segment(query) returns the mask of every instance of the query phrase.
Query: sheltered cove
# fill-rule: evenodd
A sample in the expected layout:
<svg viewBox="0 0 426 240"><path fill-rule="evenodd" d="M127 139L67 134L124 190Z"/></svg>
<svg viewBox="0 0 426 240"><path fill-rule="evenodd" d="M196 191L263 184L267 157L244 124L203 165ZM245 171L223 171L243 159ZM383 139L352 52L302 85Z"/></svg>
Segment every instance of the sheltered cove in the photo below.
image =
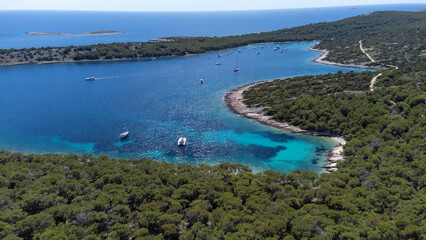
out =
<svg viewBox="0 0 426 240"><path fill-rule="evenodd" d="M327 132L321 132L305 130L299 127L290 125L286 123L276 121L270 116L264 115L264 108L249 108L243 101L243 92L259 84L273 81L275 80L268 80L245 85L232 90L225 94L224 101L228 108L235 113L239 114L244 117L249 118L266 125L285 130L290 132L303 134L307 135L328 137L339 144L327 153L327 163L322 166L324 168L329 172L333 172L337 170L337 162L345 160L343 153L343 147L346 143L346 140L341 136ZM321 60L326 57L328 51L324 50L317 50L312 47L308 49L311 50L323 52L324 53L313 61L322 64ZM347 65L329 62L327 64L349 67L355 67L352 65ZM359 67L363 67L365 66L357 65Z"/></svg>

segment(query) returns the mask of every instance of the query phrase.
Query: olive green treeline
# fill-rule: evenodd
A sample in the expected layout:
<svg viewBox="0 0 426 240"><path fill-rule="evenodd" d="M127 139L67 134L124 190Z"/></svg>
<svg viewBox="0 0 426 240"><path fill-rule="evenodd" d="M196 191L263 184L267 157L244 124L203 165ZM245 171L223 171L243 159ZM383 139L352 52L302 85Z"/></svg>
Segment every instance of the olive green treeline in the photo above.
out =
<svg viewBox="0 0 426 240"><path fill-rule="evenodd" d="M320 187L314 191L317 196L324 194L322 201L316 200L323 207L340 210L352 216L353 221L340 225L338 220L331 228L337 231L332 239L424 239L426 231L426 213L424 209L426 202L426 83L425 60L414 63L400 65L398 70L385 70L376 83L374 92L369 92L369 85L372 77L378 73L368 72L356 73L352 72L298 77L259 84L243 93L245 103L252 107L266 107L265 114L273 116L275 120L285 122L309 130L330 132L344 136L348 141L344 148L345 160L337 165L339 169L336 173L323 175L314 183ZM332 233L326 228L326 239L331 239ZM323 215L321 211L316 213Z"/></svg>
<svg viewBox="0 0 426 240"><path fill-rule="evenodd" d="M296 170L288 174L271 171L256 174L241 164L202 165L198 166L178 165L144 159L136 160L109 159L105 156L48 154L42 155L12 153L0 150L0 238L7 239L267 239L425 239L426 169L426 119L426 87L424 62L401 65L399 70L385 70L372 93L367 89L374 72L355 72L299 77L262 84L244 94L247 104L254 106L268 106L267 113L282 121L286 121L309 129L334 132L342 135L349 140L345 147L346 160L338 164L339 171L319 176L313 172Z"/></svg>
<svg viewBox="0 0 426 240"><path fill-rule="evenodd" d="M236 36L219 37L167 38L173 41L155 43L151 42L140 42L101 44L85 46L52 47L0 50L0 65L31 64L46 62L88 61L135 59L169 56L181 56L189 54L197 54L243 46L256 43L299 41L311 41L316 40L321 41L317 48L331 51L326 60L348 64L368 64L373 66L381 63L396 64L400 62L413 61L419 58L426 45L426 12L390 12L378 12L349 18L333 22L318 23L270 32L255 33ZM374 59L381 59L377 64L369 63L368 59L359 49L359 40L363 40L364 47L374 50L369 52Z"/></svg>
<svg viewBox="0 0 426 240"><path fill-rule="evenodd" d="M255 173L241 164L202 165L198 166L178 165L144 159L138 160L123 160L109 159L105 156L48 154L42 155L12 153L0 150L0 239L228 239L426 239L426 174L426 88L424 52L424 30L424 13L387 12L351 18L333 23L321 23L281 31L304 31L310 38L296 38L292 40L322 39L319 48L328 48L341 63L347 60L366 61L357 44L361 35L365 47L375 46L368 51L380 64L399 63L397 70L382 70L383 74L376 83L374 92L369 92L369 84L375 72L354 72L298 77L261 84L243 94L247 105L267 107L266 113L278 120L312 130L333 132L344 136L348 141L345 147L346 160L338 164L339 171L319 176L313 172L296 170L288 174L273 172ZM184 42L194 50L205 42L210 48L201 51L239 46L250 43L236 36L227 38L194 38L165 43L141 43L104 45L110 49L128 46L132 52L132 46L145 45L161 52L153 46L177 47ZM78 51L83 54L95 51L88 47L43 48L53 54L42 56L55 58L59 51ZM1 57L12 53L15 59L36 50L2 50ZM270 33L264 41L282 41L280 31ZM262 34L251 34L255 41Z"/></svg>

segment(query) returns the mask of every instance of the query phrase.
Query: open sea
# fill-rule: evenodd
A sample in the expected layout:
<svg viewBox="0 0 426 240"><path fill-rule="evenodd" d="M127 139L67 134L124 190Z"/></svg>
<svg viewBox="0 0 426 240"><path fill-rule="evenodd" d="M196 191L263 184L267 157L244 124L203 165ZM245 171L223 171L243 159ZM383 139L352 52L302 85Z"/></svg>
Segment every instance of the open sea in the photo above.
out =
<svg viewBox="0 0 426 240"><path fill-rule="evenodd" d="M280 53L273 50L273 45L259 45L240 48L241 54L234 49L195 56L149 60L95 63L75 63L0 67L0 149L28 153L91 153L95 155L106 154L111 157L124 158L148 158L175 163L198 164L217 164L223 162L238 162L248 165L257 172L271 169L282 172L289 172L295 169L311 170L319 173L323 171L324 154L336 145L331 139L289 133L266 126L232 113L223 103L223 97L226 92L241 85L268 79L343 71L362 70L317 64L312 62L320 53L306 50L315 43L311 42L302 45L294 43L280 44L290 50ZM220 36L273 30L316 22L335 20L378 10L406 10L413 11L425 8L425 4L387 5L332 8L223 12L162 12L158 13L134 12L0 11L0 48L81 45L97 43L144 41L151 38L170 36ZM30 31L78 33L98 30L125 30L126 34L89 36L36 36L23 34ZM178 147L176 143L180 136L186 136L188 140L187 147ZM118 140L119 133L130 130L130 136L125 140ZM83 81L87 76L95 76L96 80L92 82ZM240 71L233 73L237 58ZM200 85L200 78L204 78L204 83Z"/></svg>

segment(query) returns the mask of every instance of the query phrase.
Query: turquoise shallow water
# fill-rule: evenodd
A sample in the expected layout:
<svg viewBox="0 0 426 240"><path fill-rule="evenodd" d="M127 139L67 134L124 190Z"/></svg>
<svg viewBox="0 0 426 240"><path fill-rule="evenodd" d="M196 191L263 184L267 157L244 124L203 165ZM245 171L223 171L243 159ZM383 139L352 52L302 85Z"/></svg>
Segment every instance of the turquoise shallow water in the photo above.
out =
<svg viewBox="0 0 426 240"><path fill-rule="evenodd" d="M258 172L268 169L286 172L296 169L308 169L318 172L324 171L320 168L325 153L335 145L330 139L286 133L241 117L228 110L222 99L226 92L238 86L267 79L310 74L322 74L339 71L360 70L317 64L311 61L320 54L306 49L315 43L301 44L280 44L290 49L281 53L273 50L273 45L243 47L240 54L236 49L196 56L164 59L120 62L15 66L0 68L0 137L0 148L14 151L44 153L48 152L106 154L112 157L127 158L139 158L144 157L176 163L199 164L216 164L222 162L240 162L248 165ZM189 139L186 148L177 147L177 139L183 135ZM118 139L118 135L125 130L131 131L125 142ZM83 80L89 76L97 77L96 81L88 82ZM240 71L234 74L237 55ZM199 78L204 78L204 83L200 85ZM219 60L222 64L216 65Z"/></svg>

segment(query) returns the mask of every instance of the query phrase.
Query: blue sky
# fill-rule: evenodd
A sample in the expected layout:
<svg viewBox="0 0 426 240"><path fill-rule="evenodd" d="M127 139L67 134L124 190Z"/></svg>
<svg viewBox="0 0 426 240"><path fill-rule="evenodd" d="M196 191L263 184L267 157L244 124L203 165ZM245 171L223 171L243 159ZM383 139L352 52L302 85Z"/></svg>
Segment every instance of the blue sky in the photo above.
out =
<svg viewBox="0 0 426 240"><path fill-rule="evenodd" d="M165 0L0 0L0 10L40 9L51 10L99 10L122 11L206 11L229 10L249 10L272 9L299 8L338 6L367 5L374 4L413 3L426 3L426 0L335 0L255 0Z"/></svg>

